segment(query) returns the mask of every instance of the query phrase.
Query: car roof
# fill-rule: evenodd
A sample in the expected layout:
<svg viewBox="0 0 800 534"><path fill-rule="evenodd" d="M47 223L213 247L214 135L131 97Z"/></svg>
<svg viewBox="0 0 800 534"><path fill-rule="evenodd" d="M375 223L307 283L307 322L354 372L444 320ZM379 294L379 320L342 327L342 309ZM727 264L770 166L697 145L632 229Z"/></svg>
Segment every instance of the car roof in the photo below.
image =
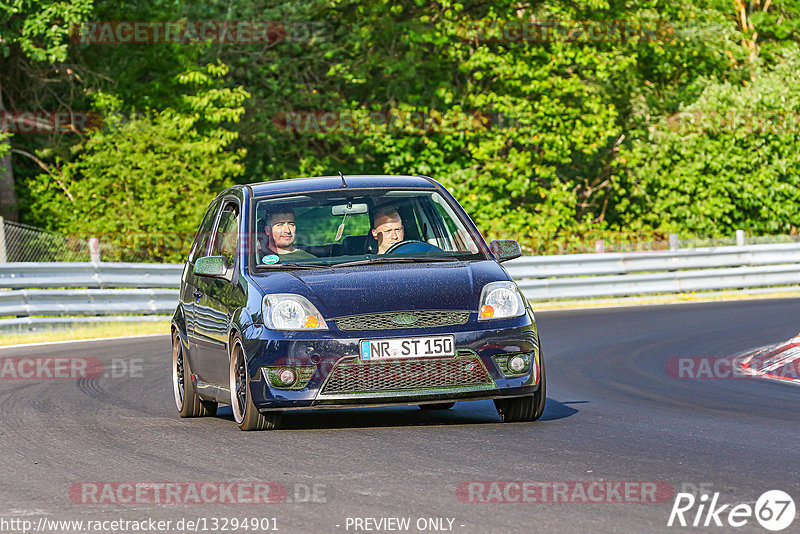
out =
<svg viewBox="0 0 800 534"><path fill-rule="evenodd" d="M342 189L343 182L341 176L322 176L291 179L282 179L257 183L247 184L246 187L250 187L255 197ZM386 175L343 175L348 188L356 189L367 188L414 188L433 189L439 187L435 181L424 176Z"/></svg>

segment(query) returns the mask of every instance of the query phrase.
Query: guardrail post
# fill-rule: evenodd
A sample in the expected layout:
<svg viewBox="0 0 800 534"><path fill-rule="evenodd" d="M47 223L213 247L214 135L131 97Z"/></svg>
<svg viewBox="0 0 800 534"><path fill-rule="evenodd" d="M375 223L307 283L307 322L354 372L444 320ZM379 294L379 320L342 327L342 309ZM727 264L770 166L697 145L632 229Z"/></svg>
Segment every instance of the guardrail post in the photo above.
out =
<svg viewBox="0 0 800 534"><path fill-rule="evenodd" d="M101 261L100 252L99 239L92 237L89 240L90 262L94 263L98 263Z"/></svg>
<svg viewBox="0 0 800 534"><path fill-rule="evenodd" d="M595 249L596 253L604 253L605 251L605 247L604 240L599 240L595 241Z"/></svg>
<svg viewBox="0 0 800 534"><path fill-rule="evenodd" d="M737 246L745 246L745 231L743 230L736 230L736 242Z"/></svg>
<svg viewBox="0 0 800 534"><path fill-rule="evenodd" d="M670 234L669 235L669 246L670 250L678 250L679 248L679 244L678 235L673 233L672 233Z"/></svg>
<svg viewBox="0 0 800 534"><path fill-rule="evenodd" d="M5 229L4 218L0 215L0 263L6 263L7 261L6 247L5 236Z"/></svg>

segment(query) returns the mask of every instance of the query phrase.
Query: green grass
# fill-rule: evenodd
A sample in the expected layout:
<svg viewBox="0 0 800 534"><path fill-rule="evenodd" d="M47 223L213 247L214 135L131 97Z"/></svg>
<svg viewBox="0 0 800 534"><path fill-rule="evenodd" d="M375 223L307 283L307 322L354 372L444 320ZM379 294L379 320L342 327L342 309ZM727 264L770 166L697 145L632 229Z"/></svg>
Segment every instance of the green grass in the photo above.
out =
<svg viewBox="0 0 800 534"><path fill-rule="evenodd" d="M52 329L33 332L11 333L0 333L0 345L11 345L46 342L128 336L133 336L153 334L170 334L170 321L157 321L155 322L131 322L103 323L77 326L72 328Z"/></svg>

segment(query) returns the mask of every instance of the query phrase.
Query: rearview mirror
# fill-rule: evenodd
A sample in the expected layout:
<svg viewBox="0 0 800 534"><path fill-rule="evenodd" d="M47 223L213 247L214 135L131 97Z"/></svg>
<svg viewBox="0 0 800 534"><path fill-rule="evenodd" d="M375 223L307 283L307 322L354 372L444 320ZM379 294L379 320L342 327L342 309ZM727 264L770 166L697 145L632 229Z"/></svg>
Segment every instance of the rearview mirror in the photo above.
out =
<svg viewBox="0 0 800 534"><path fill-rule="evenodd" d="M521 247L517 241L508 239L504 239L500 240L494 240L490 242L490 249L496 258L498 262L502 262L517 258L522 255Z"/></svg>
<svg viewBox="0 0 800 534"><path fill-rule="evenodd" d="M363 214L368 213L368 208L367 204L363 203L357 203L355 204L349 203L347 204L335 205L331 208L333 216L341 216L346 213L350 215L359 214Z"/></svg>
<svg viewBox="0 0 800 534"><path fill-rule="evenodd" d="M227 270L227 262L225 256L206 256L196 260L193 271L194 275L213 277L220 277L224 276Z"/></svg>

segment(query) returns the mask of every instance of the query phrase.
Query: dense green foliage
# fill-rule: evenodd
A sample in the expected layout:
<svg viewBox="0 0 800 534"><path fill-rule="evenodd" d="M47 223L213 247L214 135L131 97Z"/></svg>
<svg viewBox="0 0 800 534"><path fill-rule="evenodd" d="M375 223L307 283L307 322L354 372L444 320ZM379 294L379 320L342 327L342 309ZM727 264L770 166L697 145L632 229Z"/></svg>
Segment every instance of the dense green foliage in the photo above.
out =
<svg viewBox="0 0 800 534"><path fill-rule="evenodd" d="M108 124L89 139L80 154L61 168L59 188L52 187L53 176L40 175L29 184L38 201L31 206L32 215L41 220L58 220L59 227L80 232L90 222L90 233L127 249L134 245L130 238L137 238L154 253L180 257L182 251L175 248L193 234L211 199L244 171L241 160L245 150L229 151L224 150L238 136L222 124L238 122L244 110L241 105L248 95L241 88L209 90L217 78L227 73L227 67L210 65L204 69L179 75L179 84L194 87L195 94L184 94L181 108L146 113L133 117L124 117L116 108L120 102L109 102L104 112ZM110 250L110 259L128 259L123 255L119 258ZM144 239L146 233L162 233Z"/></svg>
<svg viewBox="0 0 800 534"><path fill-rule="evenodd" d="M0 79L6 109L93 109L106 117L104 127L77 134L13 135L16 187L23 221L72 234L93 235L121 232L184 233L194 228L213 193L226 184L335 173L420 173L432 176L450 187L487 236L513 236L534 250L544 251L597 238L657 238L669 232L723 237L742 227L753 234L796 233L798 227L800 94L791 77L799 66L800 0L716 0L578 0L525 4L517 1L473 2L406 0L298 0L294 2L157 0L138 2L17 0L0 6ZM272 21L266 40L255 42L117 44L69 42L70 26L81 21L144 21Z"/></svg>
<svg viewBox="0 0 800 534"><path fill-rule="evenodd" d="M800 55L794 54L770 72L760 72L751 84L740 86L722 82L708 85L698 99L673 119L669 128L661 128L651 139L639 140L626 150L635 184L624 202L627 208L625 216L632 224L639 220L666 232L688 231L702 235L712 235L720 229L741 228L754 235L788 234L800 226L800 169L797 164L800 148L800 88L794 79L800 66Z"/></svg>

